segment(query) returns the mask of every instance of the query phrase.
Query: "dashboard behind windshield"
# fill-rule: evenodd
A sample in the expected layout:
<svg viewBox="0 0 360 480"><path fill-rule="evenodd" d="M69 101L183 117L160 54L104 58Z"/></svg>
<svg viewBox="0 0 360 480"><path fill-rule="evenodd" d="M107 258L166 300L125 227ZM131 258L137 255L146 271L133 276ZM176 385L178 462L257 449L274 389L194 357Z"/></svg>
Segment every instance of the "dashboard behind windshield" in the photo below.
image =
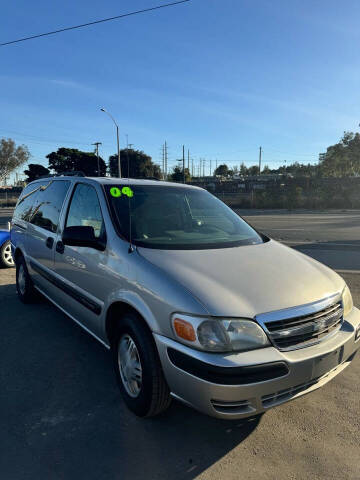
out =
<svg viewBox="0 0 360 480"><path fill-rule="evenodd" d="M227 206L205 190L162 186L146 186L128 185L125 181L124 184L104 186L119 232L127 239L136 245L149 248L168 249L187 249L222 248L263 243L261 236Z"/></svg>

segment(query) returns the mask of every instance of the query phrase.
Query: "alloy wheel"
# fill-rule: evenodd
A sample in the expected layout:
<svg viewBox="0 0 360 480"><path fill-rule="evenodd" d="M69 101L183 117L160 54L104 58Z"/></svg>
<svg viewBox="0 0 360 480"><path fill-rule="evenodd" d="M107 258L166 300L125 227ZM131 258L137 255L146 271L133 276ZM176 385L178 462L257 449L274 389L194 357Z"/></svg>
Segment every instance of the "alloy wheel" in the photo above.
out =
<svg viewBox="0 0 360 480"><path fill-rule="evenodd" d="M12 255L11 249L11 245L9 244L4 248L3 253L3 258L4 260L7 265L12 266L14 265L14 261Z"/></svg>

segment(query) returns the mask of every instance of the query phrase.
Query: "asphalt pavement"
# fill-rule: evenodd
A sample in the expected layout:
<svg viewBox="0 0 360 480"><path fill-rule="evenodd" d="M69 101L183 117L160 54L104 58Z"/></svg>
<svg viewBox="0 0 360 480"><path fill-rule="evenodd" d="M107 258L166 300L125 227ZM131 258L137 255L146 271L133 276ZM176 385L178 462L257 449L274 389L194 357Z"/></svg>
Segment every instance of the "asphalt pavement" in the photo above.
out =
<svg viewBox="0 0 360 480"><path fill-rule="evenodd" d="M311 213L297 212L289 213L281 211L275 212L253 211L236 211L255 228L271 237L295 248L340 272L360 272L360 211L318 212Z"/></svg>
<svg viewBox="0 0 360 480"><path fill-rule="evenodd" d="M0 339L0 478L6 480L73 480L201 479L287 480L322 479L360 480L359 436L360 432L360 355L355 359L350 367L320 390L271 410L259 419L250 421L222 421L205 416L175 402L165 414L155 419L139 419L128 412L120 397L112 370L111 360L107 351L63 314L45 301L29 306L22 305L16 297L14 269L0 270L0 316L2 328ZM360 214L347 213L293 214L252 212L245 218L256 228L317 258L322 255L325 262L336 267L351 287L356 306L360 307L360 266L357 247L360 236ZM12 213L0 211L0 225Z"/></svg>

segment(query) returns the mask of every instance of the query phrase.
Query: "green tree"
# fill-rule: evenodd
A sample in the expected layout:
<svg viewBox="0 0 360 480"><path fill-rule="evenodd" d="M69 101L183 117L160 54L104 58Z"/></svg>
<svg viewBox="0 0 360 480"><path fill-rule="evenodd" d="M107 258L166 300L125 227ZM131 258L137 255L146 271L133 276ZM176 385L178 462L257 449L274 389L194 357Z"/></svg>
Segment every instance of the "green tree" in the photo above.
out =
<svg viewBox="0 0 360 480"><path fill-rule="evenodd" d="M87 176L98 176L98 163L97 156L92 152L85 152L75 149L61 147L56 152L52 152L46 156L49 162L49 168L56 173L80 171L84 173ZM103 159L99 157L100 176L105 176L106 172L106 165Z"/></svg>
<svg viewBox="0 0 360 480"><path fill-rule="evenodd" d="M345 132L340 142L327 148L327 152L319 156L320 169L323 176L332 177L346 177L360 175L360 133Z"/></svg>
<svg viewBox="0 0 360 480"><path fill-rule="evenodd" d="M161 179L161 174L160 167L152 162L152 158L144 153L143 151L131 149L124 149L120 151L121 169L122 177L139 178L146 178L151 177ZM118 177L118 158L117 153L109 157L109 172L112 177Z"/></svg>
<svg viewBox="0 0 360 480"><path fill-rule="evenodd" d="M252 166L248 168L248 175L252 176L259 175L259 167L255 165L256 166Z"/></svg>
<svg viewBox="0 0 360 480"><path fill-rule="evenodd" d="M221 164L216 168L214 173L215 175L226 176L229 174L229 169L227 165L225 164Z"/></svg>
<svg viewBox="0 0 360 480"><path fill-rule="evenodd" d="M239 171L241 176L245 176L248 175L248 170L244 162L242 162L240 166L240 170Z"/></svg>
<svg viewBox="0 0 360 480"><path fill-rule="evenodd" d="M299 208L300 206L302 195L302 188L298 186L292 184L287 193L287 205L290 210L294 208Z"/></svg>
<svg viewBox="0 0 360 480"><path fill-rule="evenodd" d="M183 181L184 176L183 173L183 169L179 165L174 167L173 172L171 175L171 179L173 182L177 182L182 183ZM191 176L189 171L186 167L185 170L185 183L189 182L191 180Z"/></svg>
<svg viewBox="0 0 360 480"><path fill-rule="evenodd" d="M2 181L11 173L19 167L28 161L31 156L28 149L25 145L16 146L15 142L9 138L8 139L2 138L0 141L0 181Z"/></svg>
<svg viewBox="0 0 360 480"><path fill-rule="evenodd" d="M43 176L49 175L50 171L50 170L40 164L29 164L27 170L24 170L25 175L27 175L26 183L27 182L28 183L37 179Z"/></svg>

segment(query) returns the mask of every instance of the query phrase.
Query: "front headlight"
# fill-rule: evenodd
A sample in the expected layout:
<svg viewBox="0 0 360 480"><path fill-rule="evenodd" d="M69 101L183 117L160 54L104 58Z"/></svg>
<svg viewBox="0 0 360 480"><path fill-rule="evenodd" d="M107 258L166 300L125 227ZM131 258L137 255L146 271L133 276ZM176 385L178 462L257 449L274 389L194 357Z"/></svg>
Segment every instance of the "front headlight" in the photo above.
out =
<svg viewBox="0 0 360 480"><path fill-rule="evenodd" d="M172 318L172 324L175 335L184 343L202 350L214 352L223 352L251 350L271 345L264 331L258 324L253 321L245 319L207 319L194 317L187 315L175 314Z"/></svg>
<svg viewBox="0 0 360 480"><path fill-rule="evenodd" d="M346 284L342 294L343 312L344 317L345 317L349 314L350 314L353 308L353 301L351 293L347 285Z"/></svg>

